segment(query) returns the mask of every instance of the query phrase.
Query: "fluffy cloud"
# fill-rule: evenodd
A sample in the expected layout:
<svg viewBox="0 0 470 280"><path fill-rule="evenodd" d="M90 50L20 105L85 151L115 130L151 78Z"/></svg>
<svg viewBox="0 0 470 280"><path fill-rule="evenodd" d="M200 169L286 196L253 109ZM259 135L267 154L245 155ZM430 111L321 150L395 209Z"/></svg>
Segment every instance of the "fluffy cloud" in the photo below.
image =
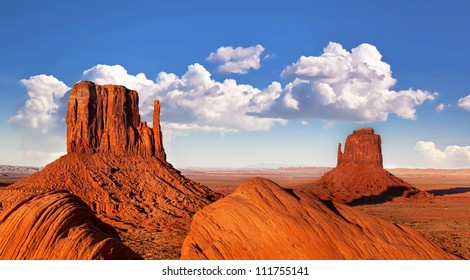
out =
<svg viewBox="0 0 470 280"><path fill-rule="evenodd" d="M430 165L442 168L457 168L468 167L470 164L470 146L448 146L442 151L436 148L435 144L432 142L418 141L415 146L415 149L423 155Z"/></svg>
<svg viewBox="0 0 470 280"><path fill-rule="evenodd" d="M445 105L442 103L440 103L440 104L436 106L436 110L439 112L441 112L445 109Z"/></svg>
<svg viewBox="0 0 470 280"><path fill-rule="evenodd" d="M222 82L213 80L210 73L200 64L189 65L187 72L180 77L172 73L161 72L155 81L150 80L142 73L135 75L129 74L126 69L119 65L97 65L83 72L83 79L91 80L99 84L120 84L139 92L139 107L142 118L148 121L152 121L153 105L153 100L158 99L162 102L162 128L165 133L166 139L196 131L225 133L243 130L269 130L274 124L279 123L285 124L286 120L278 118L265 118L251 115L268 109L280 95L282 88L279 83L274 82L262 91L250 85L238 84L234 79L227 79ZM63 128L59 131L50 131L64 120L66 105L61 99L70 88L62 82L52 76L38 75L21 81L27 88L29 98L23 107L11 119L11 123L18 127L25 127L29 129L20 130L23 135L20 149L24 151L24 161L34 165L42 165L65 153L65 141Z"/></svg>
<svg viewBox="0 0 470 280"><path fill-rule="evenodd" d="M28 79L22 79L21 82L27 89L27 93L29 97L24 106L14 116L10 118L10 123L20 126L35 129L39 129L42 133L46 133L55 126L59 116L57 116L61 102L61 100L65 94L70 88L62 82L57 79L53 76L43 75L36 75L38 76L33 76Z"/></svg>
<svg viewBox="0 0 470 280"><path fill-rule="evenodd" d="M140 99L139 104L141 113L144 119L150 120L153 109L153 99L159 99L162 104L162 113L163 127L173 132L190 131L212 131L227 132L245 130L268 130L276 123L285 123L285 120L278 118L263 118L252 115L267 110L280 95L282 88L279 83L274 82L262 91L250 85L237 84L236 80L230 79L219 82L212 79L210 73L200 64L189 65L187 72L179 78L176 74L162 72L158 74L156 81L148 80L144 74L131 75L121 66L98 65L84 72L83 78L91 80L99 84L113 83L123 85L139 92Z"/></svg>
<svg viewBox="0 0 470 280"><path fill-rule="evenodd" d="M458 102L458 106L465 109L465 110L470 111L470 95L465 96L467 97L460 98Z"/></svg>
<svg viewBox="0 0 470 280"><path fill-rule="evenodd" d="M343 120L362 122L385 121L391 112L404 119L416 119L416 107L427 100L434 100L434 95L426 91L412 89L397 91L390 89L397 82L392 76L390 65L382 61L382 56L374 45L366 44L361 44L350 52L346 50L338 43L330 42L324 50L323 54L319 56L303 56L295 63L285 68L281 75L285 77L294 78L293 82L286 85L282 95L273 107L264 115L288 118Z"/></svg>
<svg viewBox="0 0 470 280"><path fill-rule="evenodd" d="M65 94L70 88L65 84L53 76L43 75L37 75L20 81L27 89L28 98L22 108L18 110L16 114L10 118L10 122L14 127L18 128L21 135L21 140L19 144L19 150L23 152L23 162L28 165L35 166L42 166L50 162L65 153L65 140L64 121L66 104L62 100Z"/></svg>
<svg viewBox="0 0 470 280"><path fill-rule="evenodd" d="M258 44L258 45L245 48L241 47L233 48L232 46L222 47L218 48L216 52L212 52L206 59L207 61L214 62L220 62L224 64L218 66L218 71L225 73L231 73L246 74L249 69L260 69L260 57L265 49L264 47Z"/></svg>

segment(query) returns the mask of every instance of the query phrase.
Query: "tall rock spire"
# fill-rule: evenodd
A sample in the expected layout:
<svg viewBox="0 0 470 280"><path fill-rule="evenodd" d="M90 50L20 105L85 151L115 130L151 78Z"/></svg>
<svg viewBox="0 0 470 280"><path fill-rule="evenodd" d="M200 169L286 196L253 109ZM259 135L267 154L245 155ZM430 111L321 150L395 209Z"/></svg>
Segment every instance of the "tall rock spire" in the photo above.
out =
<svg viewBox="0 0 470 280"><path fill-rule="evenodd" d="M154 155L164 161L166 161L166 154L163 146L163 142L161 129L160 122L160 104L158 100L155 100L154 103L153 124L153 130L155 149L155 153Z"/></svg>

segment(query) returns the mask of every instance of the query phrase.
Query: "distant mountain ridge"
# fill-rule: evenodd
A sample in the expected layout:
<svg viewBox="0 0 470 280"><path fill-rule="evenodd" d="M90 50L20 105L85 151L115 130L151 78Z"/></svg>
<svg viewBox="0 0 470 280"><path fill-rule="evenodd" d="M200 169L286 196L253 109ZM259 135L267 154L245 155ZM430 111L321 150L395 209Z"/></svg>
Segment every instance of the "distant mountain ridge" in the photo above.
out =
<svg viewBox="0 0 470 280"><path fill-rule="evenodd" d="M34 173L42 169L42 167L36 167L22 166L4 165L0 165L0 173Z"/></svg>
<svg viewBox="0 0 470 280"><path fill-rule="evenodd" d="M262 162L260 163L245 165L244 168L283 168L300 167L307 167L307 165L299 164L290 164L272 163L268 163Z"/></svg>

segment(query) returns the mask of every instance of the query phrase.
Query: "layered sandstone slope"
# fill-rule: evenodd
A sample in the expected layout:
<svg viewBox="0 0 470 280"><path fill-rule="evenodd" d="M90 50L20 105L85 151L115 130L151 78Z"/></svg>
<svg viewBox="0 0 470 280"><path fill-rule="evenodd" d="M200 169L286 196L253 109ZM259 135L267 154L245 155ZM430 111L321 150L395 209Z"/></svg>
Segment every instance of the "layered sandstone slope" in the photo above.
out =
<svg viewBox="0 0 470 280"><path fill-rule="evenodd" d="M154 157L131 156L121 157L102 153L92 154L70 153L49 164L42 170L8 187L0 189L0 202L4 209L21 200L30 196L53 190L67 190L83 199L99 216L115 226L126 229L130 227L154 227L159 228L177 222L179 218L189 218L196 212L214 200L215 196L203 186L193 182L181 175L179 171L173 168Z"/></svg>
<svg viewBox="0 0 470 280"><path fill-rule="evenodd" d="M454 255L449 254L427 240L414 230L390 223L341 204L320 200L309 192L283 189L271 181L260 178L253 178L240 185L235 192L206 207L194 216L189 233L183 244L181 259L188 259L456 259Z"/></svg>
<svg viewBox="0 0 470 280"><path fill-rule="evenodd" d="M381 139L380 135L375 134L373 128L362 128L355 131L347 137L345 144L344 152L341 151L341 143L339 143L337 165L334 169L326 173L314 184L325 187L319 193L322 197L345 203L377 202L381 202L392 199L395 197L412 197L416 199L425 199L431 196L414 188L410 184L395 176L383 168L382 158Z"/></svg>
<svg viewBox="0 0 470 280"><path fill-rule="evenodd" d="M0 218L0 259L132 259L140 259L140 257L121 242L117 233L112 227L100 221L80 198L65 191L57 191L39 195L22 201L3 212Z"/></svg>
<svg viewBox="0 0 470 280"><path fill-rule="evenodd" d="M160 228L173 223L180 223L178 219L188 219L198 210L215 200L217 195L207 188L186 178L167 161L162 142L162 136L160 128L160 104L156 100L152 129L147 126L146 122L140 120L138 109L138 93L122 86L110 85L100 86L88 81L82 81L73 86L69 99L67 115L67 146L68 154L48 165L42 170L6 188L0 189L0 206L5 208L31 195L53 190L67 190L81 197L99 216L115 226L129 230L142 227ZM181 221L183 227L188 221Z"/></svg>

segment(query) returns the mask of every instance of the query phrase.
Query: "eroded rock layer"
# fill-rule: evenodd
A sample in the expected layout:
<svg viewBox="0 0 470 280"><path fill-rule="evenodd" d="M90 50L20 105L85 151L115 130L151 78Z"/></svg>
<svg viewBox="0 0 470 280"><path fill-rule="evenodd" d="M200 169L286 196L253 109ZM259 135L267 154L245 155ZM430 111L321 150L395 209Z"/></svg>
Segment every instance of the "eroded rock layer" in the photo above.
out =
<svg viewBox="0 0 470 280"><path fill-rule="evenodd" d="M83 259L141 259L138 255L122 243L116 231L110 226L99 220L92 211L80 198L65 191L51 192L28 198L11 207L0 215L0 259Z"/></svg>
<svg viewBox="0 0 470 280"><path fill-rule="evenodd" d="M322 176L319 180L313 184L324 187L318 193L323 199L332 199L339 202L356 204L382 202L394 199L396 197L425 201L431 199L431 195L413 188L410 184L392 174L383 168L382 158L381 139L380 135L375 134L373 128L362 128L355 131L347 137L343 153L341 150L341 143L339 143L338 150L338 158L336 167Z"/></svg>
<svg viewBox="0 0 470 280"><path fill-rule="evenodd" d="M186 259L455 259L455 256L447 253L410 228L389 223L373 216L361 212L343 204L320 200L310 192L297 190L285 190L267 179L255 178L242 183L235 192L206 207L194 216L189 233L183 244L181 258Z"/></svg>

